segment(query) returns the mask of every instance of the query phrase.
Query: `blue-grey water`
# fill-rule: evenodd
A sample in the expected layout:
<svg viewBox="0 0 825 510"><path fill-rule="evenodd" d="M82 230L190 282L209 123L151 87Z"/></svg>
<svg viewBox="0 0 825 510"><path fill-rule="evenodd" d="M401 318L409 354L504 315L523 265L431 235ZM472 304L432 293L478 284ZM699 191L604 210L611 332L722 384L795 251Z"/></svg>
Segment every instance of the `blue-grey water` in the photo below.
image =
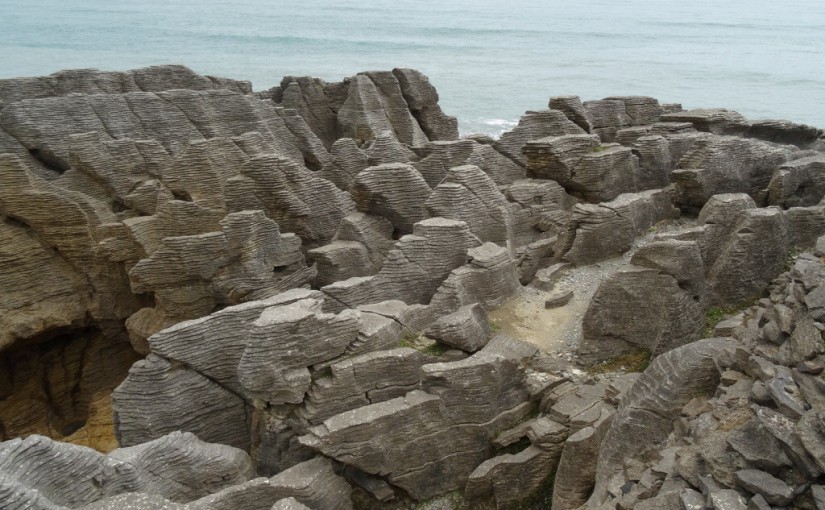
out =
<svg viewBox="0 0 825 510"><path fill-rule="evenodd" d="M444 110L459 117L461 131L496 133L512 125L525 110L545 108L551 95L577 94L588 100L619 94L653 95L664 102L681 102L686 107L725 107L738 110L751 118L784 118L825 127L825 0L355 0L248 1L207 0L0 0L0 78L49 74L60 69L90 67L115 71L161 63L182 63L201 73L251 80L256 91L276 85L284 75L311 75L334 81L363 70L415 67L427 74L438 89Z"/></svg>

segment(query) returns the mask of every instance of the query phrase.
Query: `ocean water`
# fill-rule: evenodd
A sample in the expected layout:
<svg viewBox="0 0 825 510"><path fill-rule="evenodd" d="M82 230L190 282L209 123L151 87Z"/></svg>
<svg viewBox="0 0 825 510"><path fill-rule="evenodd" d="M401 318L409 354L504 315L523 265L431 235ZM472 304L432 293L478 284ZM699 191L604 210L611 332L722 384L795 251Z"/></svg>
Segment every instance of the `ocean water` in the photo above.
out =
<svg viewBox="0 0 825 510"><path fill-rule="evenodd" d="M649 95L689 107L724 107L738 110L750 118L783 118L825 127L825 0L504 0L305 0L301 1L151 0L0 0L0 78L49 74L62 69L93 67L110 71L163 63L182 63L200 73L250 80L257 91L278 84L283 75L311 75L334 81L361 71L413 66L428 75L438 90L444 110L459 117L461 133L480 132L496 134L512 127L524 111L546 108L550 96L574 94L590 99L629 94Z"/></svg>

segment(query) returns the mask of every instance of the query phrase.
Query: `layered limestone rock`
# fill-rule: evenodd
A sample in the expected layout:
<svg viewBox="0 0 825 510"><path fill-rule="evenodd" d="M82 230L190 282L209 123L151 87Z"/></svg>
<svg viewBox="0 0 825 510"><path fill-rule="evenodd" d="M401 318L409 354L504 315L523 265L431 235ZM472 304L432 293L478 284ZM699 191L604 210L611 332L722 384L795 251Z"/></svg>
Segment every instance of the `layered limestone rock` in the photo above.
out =
<svg viewBox="0 0 825 510"><path fill-rule="evenodd" d="M416 223L412 234L402 237L388 254L387 259L377 275L363 278L352 278L326 286L322 290L328 297L327 306L336 309L351 308L360 305L398 299L408 304L427 304L442 282L452 270L467 263L467 249L478 244L478 240L472 235L464 222L439 218L431 218Z"/></svg>
<svg viewBox="0 0 825 510"><path fill-rule="evenodd" d="M524 418L530 409L515 362L482 351L463 361L423 365L422 390L412 391L404 396L337 415L310 429L310 433L300 439L302 443L369 473L386 477L388 481L404 489L414 499L421 500L462 487L473 470L490 454L492 437ZM453 453L444 456L445 450Z"/></svg>
<svg viewBox="0 0 825 510"><path fill-rule="evenodd" d="M412 233L414 224L426 217L424 204L432 190L413 166L400 164L388 164L367 168L356 176L351 192L359 212L386 217L402 235Z"/></svg>
<svg viewBox="0 0 825 510"><path fill-rule="evenodd" d="M156 92L177 89L198 90L227 89L246 94L251 93L251 84L247 81L239 81L230 79L198 75L190 69L181 65L161 65L122 72L107 72L91 69L65 70L43 77L0 79L0 102L8 104L25 99L34 99L75 94L114 94L130 92Z"/></svg>
<svg viewBox="0 0 825 510"><path fill-rule="evenodd" d="M433 190L425 205L430 216L463 221L468 225L470 232L483 242L491 242L504 246L510 246L513 240L512 223L506 199L498 190L492 179L475 166L466 165L452 168Z"/></svg>
<svg viewBox="0 0 825 510"><path fill-rule="evenodd" d="M193 434L182 434L178 432L138 446L117 449L106 456L85 447L55 442L39 435L5 442L0 445L2 453L0 485L11 498L2 501L23 508L73 508L97 501L102 498L128 492L140 492L152 494L177 502L188 502L248 480L254 476L249 456L241 450L227 446L201 442Z"/></svg>
<svg viewBox="0 0 825 510"><path fill-rule="evenodd" d="M551 136L557 136L583 134L585 132L577 125L568 119L562 112L554 110L544 110L540 111L528 111L521 118L518 125L511 131L505 133L494 143L493 147L519 165L526 168L528 161L522 153L522 148L528 141Z"/></svg>
<svg viewBox="0 0 825 510"><path fill-rule="evenodd" d="M821 490L816 480L822 474L821 445L824 438L822 423L822 337L812 317L817 290L825 280L821 262L812 252L798 256L792 269L773 281L766 298L717 325L714 331L733 337L702 340L658 357L630 390L601 449L596 489L588 504L592 507L674 508L731 505L754 508L790 507L815 509Z"/></svg>
<svg viewBox="0 0 825 510"><path fill-rule="evenodd" d="M680 159L677 168L671 175L677 187L677 201L682 207L699 208L713 195L725 193L746 193L755 198L760 197L760 192L768 187L775 169L793 157L796 148L773 145L765 142L734 137L714 137L703 143L697 143Z"/></svg>
<svg viewBox="0 0 825 510"><path fill-rule="evenodd" d="M784 208L813 206L819 204L825 196L825 185L823 181L825 174L825 155L816 155L791 161L780 166L774 172L768 188L768 204L780 206Z"/></svg>
<svg viewBox="0 0 825 510"><path fill-rule="evenodd" d="M661 221L678 217L679 211L673 207L671 191L666 189L624 194L611 201L598 204L576 204L572 210L572 215L563 247L570 247L561 253L565 259L578 265L591 264L626 252L636 238Z"/></svg>
<svg viewBox="0 0 825 510"><path fill-rule="evenodd" d="M455 120L439 109L437 93L424 75L409 68L362 73L339 82L289 76L271 90L252 94L247 83L206 77L172 66L118 73L73 70L44 78L0 81L0 261L0 365L0 432L3 438L31 436L0 443L0 506L13 508L170 509L411 507L420 503L449 508L695 508L737 505L813 508L824 493L823 359L825 215L820 178L821 131L787 122L748 122L732 111L686 111L645 96L616 96L584 103L576 96L552 97L549 110L526 113L517 127L497 140L480 135L459 140ZM486 314L505 305L518 320L548 322L546 346L565 345L555 354L495 331L501 324ZM572 282L599 285L587 308L588 289L562 289L548 298L536 289L522 290L538 273L542 290ZM757 304L714 326L706 322L708 307L739 306L760 298ZM623 354L653 356L645 374L600 373L628 366ZM818 245L818 252L798 257L791 272L771 281L786 265L789 251ZM32 435L40 433L94 446L110 455ZM676 206L699 217L694 227L680 220ZM709 327L718 338L693 342ZM578 340L578 354L564 352ZM538 301L537 315L524 302Z"/></svg>

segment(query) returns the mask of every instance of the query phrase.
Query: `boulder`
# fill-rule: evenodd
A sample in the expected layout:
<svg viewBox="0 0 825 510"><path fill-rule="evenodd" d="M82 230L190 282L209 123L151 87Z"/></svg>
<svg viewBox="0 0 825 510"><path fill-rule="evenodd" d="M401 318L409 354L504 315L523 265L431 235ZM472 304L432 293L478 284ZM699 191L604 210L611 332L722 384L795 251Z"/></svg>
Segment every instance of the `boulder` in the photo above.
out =
<svg viewBox="0 0 825 510"><path fill-rule="evenodd" d="M696 143L681 158L671 176L676 185L677 201L683 208L699 209L714 195L725 193L746 193L755 198L769 186L775 169L790 159L793 152L790 148L756 140L733 137L714 137L703 143Z"/></svg>
<svg viewBox="0 0 825 510"><path fill-rule="evenodd" d="M491 179L477 167L470 165L453 167L433 190L425 205L429 216L464 221L468 225L470 232L483 242L491 242L507 247L511 242L513 237L508 203Z"/></svg>
<svg viewBox="0 0 825 510"><path fill-rule="evenodd" d="M456 312L442 317L425 330L425 335L446 345L472 353L482 349L493 335L493 331L488 322L487 315L482 306L477 303L459 308Z"/></svg>
<svg viewBox="0 0 825 510"><path fill-rule="evenodd" d="M360 212L386 217L402 235L413 232L413 224L425 218L426 214L424 204L432 191L415 168L405 164L387 164L368 168L359 173L355 179L351 192L357 207Z"/></svg>
<svg viewBox="0 0 825 510"><path fill-rule="evenodd" d="M526 168L528 162L522 153L522 149L528 141L551 136L560 136L570 134L581 134L585 133L580 127L568 119L563 112L556 110L542 110L540 111L528 111L521 118L518 125L511 131L505 133L494 143L493 147L519 165Z"/></svg>
<svg viewBox="0 0 825 510"><path fill-rule="evenodd" d="M795 207L805 207L818 205L825 195L825 155L820 154L790 161L781 165L774 171L768 187L768 203L786 208Z"/></svg>

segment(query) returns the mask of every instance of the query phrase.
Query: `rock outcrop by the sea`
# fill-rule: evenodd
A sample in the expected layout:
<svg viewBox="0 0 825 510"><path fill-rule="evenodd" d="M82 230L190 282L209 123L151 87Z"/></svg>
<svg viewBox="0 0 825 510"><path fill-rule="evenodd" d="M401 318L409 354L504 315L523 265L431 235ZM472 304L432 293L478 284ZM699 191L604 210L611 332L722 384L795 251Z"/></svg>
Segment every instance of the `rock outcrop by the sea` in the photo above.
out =
<svg viewBox="0 0 825 510"><path fill-rule="evenodd" d="M575 96L552 97L546 110L530 111L501 138L459 137L456 119L444 113L428 77L413 69L364 72L337 83L291 75L269 90L254 93L248 82L201 76L182 66L161 66L125 72L65 71L47 77L0 80L0 403L0 508L211 509L488 508L818 508L825 505L825 341L825 187L822 130L786 121L749 121L733 110L688 110L643 96L616 96L587 102ZM581 319L581 333L569 350L545 351L498 313L534 293L541 306L534 316L515 305L514 321L542 323L539 314ZM552 290L564 273L590 288ZM650 362L640 375L619 369L640 356ZM718 324L706 320L733 312Z"/></svg>

